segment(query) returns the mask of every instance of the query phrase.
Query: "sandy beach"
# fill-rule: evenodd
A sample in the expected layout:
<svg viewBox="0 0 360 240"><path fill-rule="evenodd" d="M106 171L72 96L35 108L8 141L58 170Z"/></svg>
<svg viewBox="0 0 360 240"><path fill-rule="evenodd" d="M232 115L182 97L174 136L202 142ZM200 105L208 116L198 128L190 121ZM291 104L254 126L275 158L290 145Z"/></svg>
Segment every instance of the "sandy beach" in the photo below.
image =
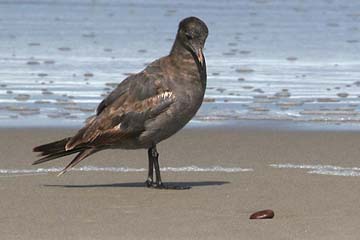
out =
<svg viewBox="0 0 360 240"><path fill-rule="evenodd" d="M158 146L161 167L175 167L191 166L251 169L253 171L223 172L219 171L191 172L163 172L163 181L190 185L193 189L180 191L147 189L143 186L147 172L73 171L58 178L55 173L4 173L10 169L37 169L29 164L37 158L31 151L33 146L70 135L75 130L67 129L1 129L0 186L1 199L0 231L1 239L225 239L358 239L360 222L358 201L360 189L359 178L355 176L343 176L309 173L309 169L291 168L278 168L271 164L287 164L291 166L322 166L329 165L358 171L360 150L358 146L360 133L332 131L299 131L228 127L219 126L215 128L187 128ZM96 154L79 165L83 166L147 168L146 150L130 151L112 150ZM250 213L264 209L272 209L276 213L273 220L249 220ZM46 169L65 166L69 159L65 158L38 167Z"/></svg>

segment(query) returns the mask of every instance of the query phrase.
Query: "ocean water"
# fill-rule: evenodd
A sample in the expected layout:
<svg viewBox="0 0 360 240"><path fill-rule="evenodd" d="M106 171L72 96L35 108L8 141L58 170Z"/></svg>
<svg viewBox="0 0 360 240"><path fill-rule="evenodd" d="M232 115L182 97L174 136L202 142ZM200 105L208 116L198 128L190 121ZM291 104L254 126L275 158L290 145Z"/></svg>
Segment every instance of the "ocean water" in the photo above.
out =
<svg viewBox="0 0 360 240"><path fill-rule="evenodd" d="M59 0L0 1L0 126L78 126L89 116L93 114L98 103L119 83L129 74L141 71L146 64L168 53L172 45L179 21L188 16L198 16L206 22L210 32L205 49L208 71L208 84L205 101L195 119L198 123L216 120L262 119L320 122L360 125L360 2L335 0L298 0L291 1L281 0L205 1L133 1Z"/></svg>

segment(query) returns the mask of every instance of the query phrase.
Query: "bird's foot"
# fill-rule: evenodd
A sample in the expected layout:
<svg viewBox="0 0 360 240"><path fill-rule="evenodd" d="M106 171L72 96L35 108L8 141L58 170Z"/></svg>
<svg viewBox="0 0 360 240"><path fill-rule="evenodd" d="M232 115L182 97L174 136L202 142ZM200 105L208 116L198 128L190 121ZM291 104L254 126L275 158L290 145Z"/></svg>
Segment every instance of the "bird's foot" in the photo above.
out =
<svg viewBox="0 0 360 240"><path fill-rule="evenodd" d="M154 183L152 179L147 179L145 182L145 186L149 188L152 188L155 183Z"/></svg>
<svg viewBox="0 0 360 240"><path fill-rule="evenodd" d="M191 188L190 186L170 185L165 185L164 183L160 182L158 183L147 180L146 183L145 181L147 187L156 189L171 190L187 190Z"/></svg>

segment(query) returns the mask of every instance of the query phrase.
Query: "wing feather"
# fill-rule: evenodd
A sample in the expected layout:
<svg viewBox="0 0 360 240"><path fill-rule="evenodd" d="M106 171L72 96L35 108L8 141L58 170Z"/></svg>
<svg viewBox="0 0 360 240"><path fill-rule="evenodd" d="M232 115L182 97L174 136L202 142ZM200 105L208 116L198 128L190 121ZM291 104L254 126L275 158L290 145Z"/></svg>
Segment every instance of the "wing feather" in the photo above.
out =
<svg viewBox="0 0 360 240"><path fill-rule="evenodd" d="M121 141L122 138L139 135L145 130L145 122L150 119L155 118L160 114L168 109L171 104L175 101L175 96L164 83L165 81L161 81L164 76L161 70L160 61L156 61L143 71L138 74L133 75L124 80L107 98L102 101L98 107L96 116L91 119L66 145L66 150L70 150L81 144L96 146L109 143L107 142ZM112 139L107 141L106 135L109 139L110 134Z"/></svg>

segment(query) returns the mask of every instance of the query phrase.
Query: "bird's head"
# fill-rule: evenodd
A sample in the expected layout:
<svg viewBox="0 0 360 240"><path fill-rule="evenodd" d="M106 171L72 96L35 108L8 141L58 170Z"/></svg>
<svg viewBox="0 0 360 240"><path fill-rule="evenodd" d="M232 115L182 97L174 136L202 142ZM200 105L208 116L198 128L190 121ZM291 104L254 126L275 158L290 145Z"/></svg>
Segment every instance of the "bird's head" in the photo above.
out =
<svg viewBox="0 0 360 240"><path fill-rule="evenodd" d="M182 44L198 61L201 67L204 67L205 62L202 50L204 46L206 39L208 35L208 29L206 25L203 21L198 18L194 17L189 17L182 20L179 25L178 34L178 38Z"/></svg>

